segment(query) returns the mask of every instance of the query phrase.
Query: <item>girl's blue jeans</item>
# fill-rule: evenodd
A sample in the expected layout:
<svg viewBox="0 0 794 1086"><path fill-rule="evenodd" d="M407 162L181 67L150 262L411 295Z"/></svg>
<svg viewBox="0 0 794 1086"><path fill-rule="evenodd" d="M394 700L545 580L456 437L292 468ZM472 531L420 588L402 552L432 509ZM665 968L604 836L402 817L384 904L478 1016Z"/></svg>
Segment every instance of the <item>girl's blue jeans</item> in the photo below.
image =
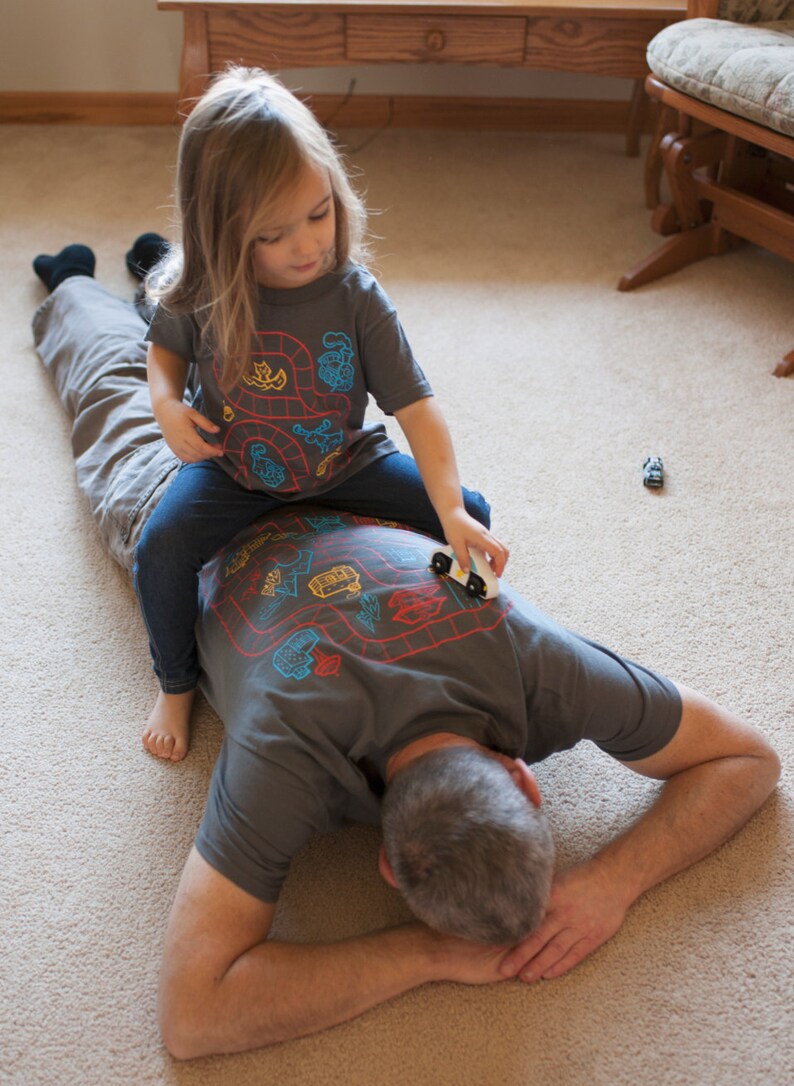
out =
<svg viewBox="0 0 794 1086"><path fill-rule="evenodd" d="M134 583L149 638L154 670L165 693L184 693L196 687L199 670L194 630L198 607L198 574L203 565L251 521L285 504L274 497L241 487L212 460L182 465L148 521L135 552ZM428 497L414 459L396 451L378 459L330 491L318 496L312 504L377 518L396 520L442 540L441 524ZM466 511L485 526L490 527L490 507L481 494L462 489Z"/></svg>

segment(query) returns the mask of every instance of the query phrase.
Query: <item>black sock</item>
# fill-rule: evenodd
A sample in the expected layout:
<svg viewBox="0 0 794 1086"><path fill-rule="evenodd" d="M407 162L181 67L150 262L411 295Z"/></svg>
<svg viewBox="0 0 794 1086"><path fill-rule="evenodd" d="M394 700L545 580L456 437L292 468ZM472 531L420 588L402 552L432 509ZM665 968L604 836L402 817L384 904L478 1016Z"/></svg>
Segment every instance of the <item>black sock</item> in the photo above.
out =
<svg viewBox="0 0 794 1086"><path fill-rule="evenodd" d="M54 256L42 254L33 259L33 269L51 293L66 278L76 276L84 276L93 277L96 261L93 251L85 245L79 244L68 245Z"/></svg>
<svg viewBox="0 0 794 1086"><path fill-rule="evenodd" d="M127 268L136 279L143 280L169 249L169 244L165 238L156 233L150 232L139 235L126 255Z"/></svg>

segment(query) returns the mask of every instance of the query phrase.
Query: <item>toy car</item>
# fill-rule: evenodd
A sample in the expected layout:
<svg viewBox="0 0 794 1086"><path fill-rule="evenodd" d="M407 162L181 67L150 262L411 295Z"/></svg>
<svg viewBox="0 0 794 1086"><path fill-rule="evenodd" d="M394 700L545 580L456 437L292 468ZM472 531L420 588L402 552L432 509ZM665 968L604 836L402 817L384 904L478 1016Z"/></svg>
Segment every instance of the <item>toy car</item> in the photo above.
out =
<svg viewBox="0 0 794 1086"><path fill-rule="evenodd" d="M459 564L451 547L447 545L438 548L431 552L431 561L430 568L440 575L449 577L461 584L469 595L476 598L491 599L499 595L499 582L492 569L485 554L477 548L469 548L471 567L469 573L464 573Z"/></svg>
<svg viewBox="0 0 794 1086"><path fill-rule="evenodd" d="M650 456L645 459L643 466L643 482L646 487L655 488L660 488L664 486L663 467L663 463L661 457Z"/></svg>

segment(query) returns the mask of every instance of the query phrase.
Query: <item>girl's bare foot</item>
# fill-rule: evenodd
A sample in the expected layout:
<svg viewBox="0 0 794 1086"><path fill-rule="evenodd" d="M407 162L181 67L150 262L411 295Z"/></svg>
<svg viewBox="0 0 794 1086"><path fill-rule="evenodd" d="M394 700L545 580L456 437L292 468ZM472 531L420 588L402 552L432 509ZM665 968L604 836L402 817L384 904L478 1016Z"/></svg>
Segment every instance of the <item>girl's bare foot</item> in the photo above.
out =
<svg viewBox="0 0 794 1086"><path fill-rule="evenodd" d="M191 690L184 693L170 694L160 691L142 737L144 748L157 757L174 762L182 760L188 751L191 710L195 692Z"/></svg>

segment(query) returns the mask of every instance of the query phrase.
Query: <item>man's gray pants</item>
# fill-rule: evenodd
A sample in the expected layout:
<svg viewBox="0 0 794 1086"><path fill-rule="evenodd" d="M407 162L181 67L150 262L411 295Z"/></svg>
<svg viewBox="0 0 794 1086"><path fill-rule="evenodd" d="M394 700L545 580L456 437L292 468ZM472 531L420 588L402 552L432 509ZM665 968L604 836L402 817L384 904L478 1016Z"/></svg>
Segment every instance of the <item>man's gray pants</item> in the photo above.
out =
<svg viewBox="0 0 794 1086"><path fill-rule="evenodd" d="M134 550L145 522L173 476L179 462L165 444L152 414L146 372L145 323L133 304L115 297L92 277L78 276L66 279L43 303L33 318L34 341L39 354L72 421L72 443L79 488L85 495L109 553L127 570L131 570Z"/></svg>

